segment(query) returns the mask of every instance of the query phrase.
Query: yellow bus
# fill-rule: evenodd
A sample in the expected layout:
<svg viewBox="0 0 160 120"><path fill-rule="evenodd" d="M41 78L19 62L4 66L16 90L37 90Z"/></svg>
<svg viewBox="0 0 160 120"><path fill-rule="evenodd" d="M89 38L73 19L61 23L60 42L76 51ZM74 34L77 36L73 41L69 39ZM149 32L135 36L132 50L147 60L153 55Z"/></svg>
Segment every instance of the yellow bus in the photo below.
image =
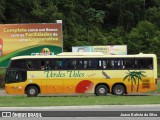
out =
<svg viewBox="0 0 160 120"><path fill-rule="evenodd" d="M55 55L51 55L47 56L43 55L31 56L19 56L11 58L6 74L5 83L5 87L6 93L11 94L27 94L27 96L32 97L36 96L39 94L66 94L89 93L93 93L98 96L104 96L110 93L116 95L121 95L129 93L144 92L152 91L156 90L157 86L157 59L155 54L146 54L140 53L142 54L128 55L105 55L101 53L74 53L66 52Z"/></svg>

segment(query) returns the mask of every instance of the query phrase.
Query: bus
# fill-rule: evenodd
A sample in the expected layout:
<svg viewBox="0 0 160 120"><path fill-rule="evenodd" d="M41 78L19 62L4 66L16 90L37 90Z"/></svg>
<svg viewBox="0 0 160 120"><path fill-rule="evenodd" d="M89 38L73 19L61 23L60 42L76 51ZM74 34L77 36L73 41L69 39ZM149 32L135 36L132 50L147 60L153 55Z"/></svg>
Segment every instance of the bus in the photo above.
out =
<svg viewBox="0 0 160 120"><path fill-rule="evenodd" d="M155 91L157 88L157 59L155 54L143 54L143 53L132 55L106 55L97 52L89 53L64 52L57 55L47 55L25 56L19 56L11 58L9 65L7 69L5 80L5 89L6 93L11 94L25 94L30 97L34 97L40 94L81 94L85 93L94 94L98 96L105 96L109 93L116 95L122 95L130 93L139 93L151 91Z"/></svg>

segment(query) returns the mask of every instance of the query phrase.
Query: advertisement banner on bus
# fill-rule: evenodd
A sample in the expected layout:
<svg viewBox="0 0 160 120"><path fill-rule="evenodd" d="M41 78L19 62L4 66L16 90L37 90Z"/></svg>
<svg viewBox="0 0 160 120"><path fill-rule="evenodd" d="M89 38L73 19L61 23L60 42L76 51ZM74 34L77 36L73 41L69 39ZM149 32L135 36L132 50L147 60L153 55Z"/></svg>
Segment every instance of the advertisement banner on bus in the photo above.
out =
<svg viewBox="0 0 160 120"><path fill-rule="evenodd" d="M118 55L126 55L127 53L127 45L110 45L106 46L78 46L72 47L72 52L102 52L103 54Z"/></svg>
<svg viewBox="0 0 160 120"><path fill-rule="evenodd" d="M62 29L62 22L61 20L57 20L57 23L49 23L21 24L0 24L0 34L1 32L0 41L0 67L5 67L7 66L10 59L11 58L17 56L26 55L30 55L38 53L43 54L48 54L52 53L56 54L61 53L63 48Z"/></svg>

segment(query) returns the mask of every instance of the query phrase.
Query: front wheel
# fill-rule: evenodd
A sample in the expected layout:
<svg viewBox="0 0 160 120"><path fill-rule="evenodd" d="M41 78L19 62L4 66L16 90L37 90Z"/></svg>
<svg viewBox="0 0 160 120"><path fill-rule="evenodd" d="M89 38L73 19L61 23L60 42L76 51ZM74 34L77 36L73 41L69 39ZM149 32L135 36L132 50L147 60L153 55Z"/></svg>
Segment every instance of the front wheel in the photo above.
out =
<svg viewBox="0 0 160 120"><path fill-rule="evenodd" d="M125 88L121 85L117 85L113 87L113 94L116 95L123 95L125 92Z"/></svg>
<svg viewBox="0 0 160 120"><path fill-rule="evenodd" d="M38 93L38 88L34 86L31 86L27 88L27 92L26 92L28 97L37 97Z"/></svg>
<svg viewBox="0 0 160 120"><path fill-rule="evenodd" d="M96 87L95 94L98 96L106 96L108 92L108 88L104 85L100 85Z"/></svg>

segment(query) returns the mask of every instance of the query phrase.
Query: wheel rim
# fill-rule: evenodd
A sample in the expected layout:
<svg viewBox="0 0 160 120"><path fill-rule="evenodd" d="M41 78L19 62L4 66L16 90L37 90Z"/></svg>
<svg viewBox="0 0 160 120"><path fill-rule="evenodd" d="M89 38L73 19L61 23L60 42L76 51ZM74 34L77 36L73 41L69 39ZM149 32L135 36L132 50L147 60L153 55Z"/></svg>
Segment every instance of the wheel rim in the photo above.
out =
<svg viewBox="0 0 160 120"><path fill-rule="evenodd" d="M106 92L105 88L100 88L99 91L99 93L104 94Z"/></svg>
<svg viewBox="0 0 160 120"><path fill-rule="evenodd" d="M115 94L122 94L123 93L123 89L121 87L117 87L119 88L116 88L115 92L117 93Z"/></svg>
<svg viewBox="0 0 160 120"><path fill-rule="evenodd" d="M34 90L36 89L30 89L30 91L29 91L31 95L34 95L36 91Z"/></svg>

